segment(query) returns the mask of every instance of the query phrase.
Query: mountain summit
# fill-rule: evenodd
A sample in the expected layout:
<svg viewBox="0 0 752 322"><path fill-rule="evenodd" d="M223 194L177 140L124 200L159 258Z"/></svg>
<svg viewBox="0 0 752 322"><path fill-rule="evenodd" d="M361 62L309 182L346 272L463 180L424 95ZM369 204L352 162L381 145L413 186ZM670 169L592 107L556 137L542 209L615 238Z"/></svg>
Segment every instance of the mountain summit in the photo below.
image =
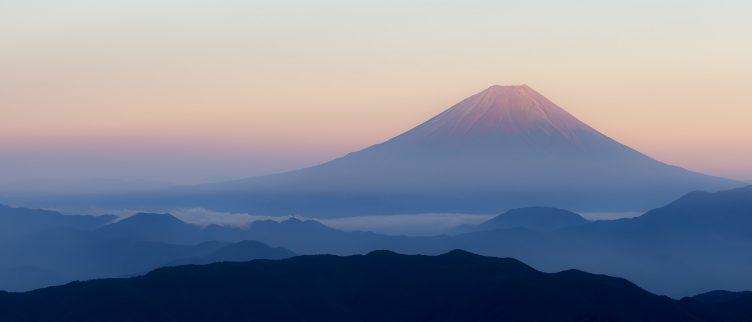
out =
<svg viewBox="0 0 752 322"><path fill-rule="evenodd" d="M467 98L426 122L390 140L320 165L291 172L221 183L174 189L162 194L143 195L138 205L143 206L146 199L159 206L196 206L221 210L271 214L287 214L294 213L318 216L349 216L359 214L382 214L436 212L496 213L505 209L532 206L549 206L585 211L643 210L659 206L693 190L714 190L739 186L737 182L692 172L657 161L606 136L582 122L528 86L501 86L495 85Z"/></svg>
<svg viewBox="0 0 752 322"><path fill-rule="evenodd" d="M579 135L598 133L596 131L580 121L531 88L527 85L513 86L503 86L495 85L466 99L423 124L404 134L402 139L419 141L428 140L450 140L460 138L473 139L491 136L526 136L544 133L551 135L557 135L570 140L576 140Z"/></svg>

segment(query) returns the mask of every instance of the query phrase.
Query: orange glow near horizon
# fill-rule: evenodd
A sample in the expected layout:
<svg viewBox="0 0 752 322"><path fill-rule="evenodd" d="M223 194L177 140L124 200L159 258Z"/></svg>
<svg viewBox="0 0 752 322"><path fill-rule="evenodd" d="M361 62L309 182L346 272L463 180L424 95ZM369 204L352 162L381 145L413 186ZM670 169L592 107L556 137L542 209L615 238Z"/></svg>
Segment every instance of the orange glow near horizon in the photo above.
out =
<svg viewBox="0 0 752 322"><path fill-rule="evenodd" d="M406 5L395 3L359 5L325 1L316 6L299 3L234 4L216 5L200 0L190 6L167 0L93 6L82 0L64 5L39 6L12 1L0 13L0 27L7 37L0 46L0 175L17 179L38 174L154 178L175 182L196 182L212 176L242 177L312 165L385 140L419 124L466 97L495 84L527 84L597 130L656 159L696 171L738 179L752 179L752 94L752 45L746 39L752 26L744 13L751 5L740 0L720 3L682 2L681 6L638 1L630 5L602 2L570 7L549 0L504 7L482 0L464 4ZM32 155L41 159L24 163ZM112 162L105 166L93 162Z"/></svg>

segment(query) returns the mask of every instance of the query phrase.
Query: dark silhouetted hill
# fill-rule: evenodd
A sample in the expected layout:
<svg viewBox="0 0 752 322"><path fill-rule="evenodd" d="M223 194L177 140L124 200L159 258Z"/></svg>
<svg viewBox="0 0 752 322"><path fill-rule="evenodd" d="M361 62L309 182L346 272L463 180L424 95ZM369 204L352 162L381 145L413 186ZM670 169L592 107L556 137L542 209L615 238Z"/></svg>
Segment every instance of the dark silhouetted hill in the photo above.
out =
<svg viewBox="0 0 752 322"><path fill-rule="evenodd" d="M735 292L716 290L691 297L683 298L681 301L683 305L695 315L710 321L722 321L745 322L752 321L752 292L748 291L744 292Z"/></svg>
<svg viewBox="0 0 752 322"><path fill-rule="evenodd" d="M277 261L261 260L239 263L221 263L203 266L182 266L159 269L141 277L90 281L16 294L0 293L0 319L10 322L21 321L351 321L617 321L663 322L720 321L697 316L678 301L652 294L623 279L571 270L552 274L539 272L514 259L484 257L461 251L453 251L440 256L407 256L385 251L377 251L364 256L339 257L328 255L298 257Z"/></svg>
<svg viewBox="0 0 752 322"><path fill-rule="evenodd" d="M743 298L747 298L752 299L752 291L736 292L721 290L717 290L704 293L691 297L693 299L706 304L720 304L738 300Z"/></svg>

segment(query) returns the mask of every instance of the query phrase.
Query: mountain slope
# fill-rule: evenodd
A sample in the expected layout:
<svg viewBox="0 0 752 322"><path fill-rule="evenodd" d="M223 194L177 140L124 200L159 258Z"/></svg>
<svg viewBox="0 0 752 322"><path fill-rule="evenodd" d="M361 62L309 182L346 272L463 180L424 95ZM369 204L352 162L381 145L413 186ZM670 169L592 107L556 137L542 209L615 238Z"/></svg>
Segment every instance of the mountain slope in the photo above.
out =
<svg viewBox="0 0 752 322"><path fill-rule="evenodd" d="M98 228L94 232L104 238L113 239L119 238L128 240L149 241L177 244L195 244L210 241L237 242L243 240L252 239L247 229L216 225L211 225L204 227L184 222L170 214L146 213L139 213L126 218Z"/></svg>
<svg viewBox="0 0 752 322"><path fill-rule="evenodd" d="M364 256L339 257L333 256L306 256L277 261L260 260L243 263L223 263L204 266L187 266L159 269L142 277L91 281L18 294L0 294L0 319L7 321L137 321L233 321L248 320L273 321L589 321L701 321L676 301L651 294L622 279L576 271L568 271L552 274L541 273L514 259L484 257L457 250L437 257L400 255L382 250Z"/></svg>
<svg viewBox="0 0 752 322"><path fill-rule="evenodd" d="M179 243L188 243L197 239L196 235L200 234L200 227L186 223L169 214L139 213L105 226L96 231L104 237L111 238L124 238L132 240L149 241L155 241Z"/></svg>
<svg viewBox="0 0 752 322"><path fill-rule="evenodd" d="M703 303L710 304L718 304L727 303L741 299L746 298L752 299L752 291L739 292L735 292L720 290L715 290L717 291L712 291L693 296L692 299L696 300Z"/></svg>
<svg viewBox="0 0 752 322"><path fill-rule="evenodd" d="M6 240L50 229L66 228L88 230L97 228L107 224L116 219L116 216L96 216L64 215L55 211L36 209L18 208L0 205L0 240Z"/></svg>
<svg viewBox="0 0 752 322"><path fill-rule="evenodd" d="M694 189L717 190L741 185L735 181L699 174L659 162L613 140L580 121L528 86L493 86L462 101L439 115L395 138L318 166L285 173L221 183L167 190L129 198L121 206L131 202L144 206L175 207L203 207L221 210L271 214L303 214L315 216L330 216L432 212L491 213L504 209L532 206L550 206L582 210L643 210L658 206Z"/></svg>
<svg viewBox="0 0 752 322"><path fill-rule="evenodd" d="M59 284L76 280L125 276L141 274L162 266L182 264L204 264L221 261L242 261L254 259L277 259L290 257L295 255L287 249L269 246L255 241L243 241L232 243L211 241L193 245L179 245L153 241L143 241L124 238L108 238L93 232L70 230L45 231L5 243L0 246L0 290L22 291Z"/></svg>
<svg viewBox="0 0 752 322"><path fill-rule="evenodd" d="M690 193L676 202L653 210L641 217L609 221L599 221L547 231L512 228L468 233L452 236L415 237L387 236L364 232L342 232L311 221L258 222L250 227L252 239L274 246L284 247L300 254L313 254L328 253L345 255L366 252L378 249L387 249L410 254L436 254L452 249L460 248L486 255L517 258L546 271L556 271L573 268L624 277L651 291L679 297L717 289L752 289L752 276L747 271L752 265L752 234L746 232L751 226L748 221L752 216L752 205L747 204L752 198L752 186L714 193Z"/></svg>
<svg viewBox="0 0 752 322"><path fill-rule="evenodd" d="M752 321L752 292L748 291L744 292L733 292L717 290L682 299L682 304L691 311L693 315L700 317L706 320L713 320L735 322L745 322Z"/></svg>
<svg viewBox="0 0 752 322"><path fill-rule="evenodd" d="M559 270L567 268L574 268L624 277L652 291L679 296L684 296L717 289L752 288L752 278L747 268L752 266L752 234L749 229L752 225L752 186L713 193L693 192L663 207L654 209L639 217L609 221L598 221L548 232L534 232L523 230L504 230L470 233L457 236L449 243L453 246L488 255L515 257L543 270Z"/></svg>
<svg viewBox="0 0 752 322"><path fill-rule="evenodd" d="M578 214L562 209L547 207L529 207L510 210L500 215L478 225L477 229L482 230L520 228L524 228L534 230L548 231L587 223L588 221Z"/></svg>
<svg viewBox="0 0 752 322"><path fill-rule="evenodd" d="M752 235L748 231L752 214L752 186L714 193L691 193L668 205L653 210L641 217L611 221L599 221L548 231L512 228L468 233L455 236L414 237L381 235L368 232L346 232L327 227L316 221L292 219L284 221L256 221L247 229L190 226L197 242L207 240L234 241L238 238L256 240L274 247L283 247L299 254L331 254L348 255L384 249L413 254L436 254L459 248L486 255L518 258L545 271L558 271L572 268L624 277L651 291L679 297L717 289L752 289L752 277L747 270L752 264ZM144 236L138 228L131 234L121 234L111 241L101 231L83 232L47 231L0 244L0 266L12 269L20 266L57 270L69 280L71 275L83 278L117 276L145 270L184 258L202 258L226 244L208 243L210 247L202 246L202 252L191 251L192 246L164 245L176 237L156 231ZM134 241L147 236L152 242Z"/></svg>
<svg viewBox="0 0 752 322"><path fill-rule="evenodd" d="M636 223L680 231L684 231L688 233L706 235L715 235L730 239L739 239L752 240L752 186L715 192L695 191L684 196L666 206L652 210L635 219Z"/></svg>
<svg viewBox="0 0 752 322"><path fill-rule="evenodd" d="M248 261L256 259L282 259L296 256L293 252L284 248L278 247L273 248L256 241L247 240L227 245L205 255L177 260L168 265L173 266L191 264L206 264L218 262L239 262Z"/></svg>

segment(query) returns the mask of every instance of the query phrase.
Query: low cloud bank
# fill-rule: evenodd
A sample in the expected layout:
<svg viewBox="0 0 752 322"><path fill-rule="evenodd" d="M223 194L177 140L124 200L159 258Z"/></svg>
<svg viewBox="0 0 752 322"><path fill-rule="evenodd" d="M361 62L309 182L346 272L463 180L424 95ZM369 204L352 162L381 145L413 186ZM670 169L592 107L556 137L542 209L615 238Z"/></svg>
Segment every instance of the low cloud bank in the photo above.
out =
<svg viewBox="0 0 752 322"><path fill-rule="evenodd" d="M224 226L247 227L253 222L259 220L266 220L283 221L293 217L303 220L310 219L318 221L330 227L346 231L369 231L383 234L396 235L434 235L448 232L461 225L474 225L484 222L495 215L460 214L442 213L363 216L358 216L328 219L299 216L265 216L242 213L233 213L221 212L200 208L182 208L169 210L155 211L161 213L169 213L182 220L194 224L204 226L215 224ZM125 218L142 211L130 210L113 212L106 212Z"/></svg>
<svg viewBox="0 0 752 322"><path fill-rule="evenodd" d="M360 230L395 235L433 235L445 233L459 226L466 225L477 225L494 217L494 215L460 214L439 213L431 213L427 214L416 214L394 215L349 217L319 220L328 226L347 231Z"/></svg>
<svg viewBox="0 0 752 322"><path fill-rule="evenodd" d="M242 227L247 227L253 222L259 220L267 220L282 221L292 218L316 220L330 227L346 231L367 231L390 235L428 236L449 233L459 226L468 225L477 225L492 218L497 215L450 213L407 214L387 215L359 216L323 219L301 216L266 216L243 213L235 213L221 212L200 208L183 208L159 211L161 213L169 213L186 222L203 226L214 224L225 226ZM638 216L642 213L634 212L624 212L622 213L582 213L583 217L590 220L610 220ZM122 218L126 218L140 211L127 210L113 213Z"/></svg>

